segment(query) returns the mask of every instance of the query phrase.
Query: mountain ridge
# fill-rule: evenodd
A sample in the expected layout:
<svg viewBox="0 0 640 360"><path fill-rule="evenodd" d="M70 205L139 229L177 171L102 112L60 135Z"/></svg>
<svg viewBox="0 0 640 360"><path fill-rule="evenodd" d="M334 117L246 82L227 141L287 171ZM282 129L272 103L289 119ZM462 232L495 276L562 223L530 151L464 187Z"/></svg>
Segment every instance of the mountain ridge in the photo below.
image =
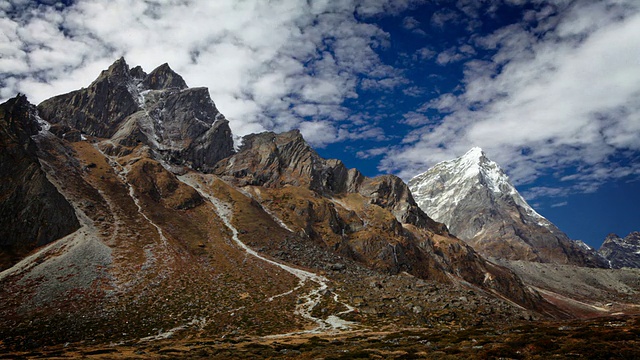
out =
<svg viewBox="0 0 640 360"><path fill-rule="evenodd" d="M150 146L156 158L181 163L192 168L207 170L206 167L233 153L233 141L228 122L215 106L206 88L188 88L184 80L165 63L147 74L139 66L130 70L124 58L120 58L86 88L53 97L37 105L40 116L52 124L51 131L60 136L74 136L76 141L81 134L112 139L107 143L102 144L103 150L110 154L125 155L140 143Z"/></svg>
<svg viewBox="0 0 640 360"><path fill-rule="evenodd" d="M64 236L24 255L16 265L0 273L0 304L0 337L8 340L0 345L23 349L68 342L157 341L173 337L235 338L269 336L327 335L350 331L411 327L463 328L480 323L503 323L536 318L566 319L575 316L570 309L558 307L522 281L512 270L487 260L420 209L406 183L391 174L368 179L355 169L347 169L339 159L322 159L298 132L249 134L236 152L228 124L203 87L192 89L164 63L147 75L141 67L130 67L120 58L88 87L43 101L29 120L44 124L37 133L22 137L21 146L32 146L40 168L72 209L79 225ZM7 204L11 209L24 208L22 204Z"/></svg>

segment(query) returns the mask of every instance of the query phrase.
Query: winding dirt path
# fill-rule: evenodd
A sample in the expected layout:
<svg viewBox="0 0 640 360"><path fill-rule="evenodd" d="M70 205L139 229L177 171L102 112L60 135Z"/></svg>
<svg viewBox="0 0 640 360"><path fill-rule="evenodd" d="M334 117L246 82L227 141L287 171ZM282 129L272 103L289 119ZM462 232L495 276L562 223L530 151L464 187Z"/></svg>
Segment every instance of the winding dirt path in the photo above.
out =
<svg viewBox="0 0 640 360"><path fill-rule="evenodd" d="M313 316L312 311L320 302L323 295L328 289L329 280L325 277L311 272L292 267L287 265L267 258L250 248L239 239L238 235L238 231L231 222L233 215L233 210L231 205L219 199L207 192L203 191L198 182L188 175L177 176L179 180L195 189L202 196L212 204L216 213L222 220L225 225L232 233L232 238L236 245L245 250L246 253L272 265L276 266L293 275L299 279L299 284L293 289L284 293L273 296L266 301L271 301L275 298L288 295L300 289L308 282L316 283L317 287L305 294L300 295L296 308L295 313L316 324L315 328L309 330L305 330L284 334L272 335L268 337L283 337L302 334L317 334L347 330L351 329L355 323L343 319L338 316L354 311L353 307L343 302L339 301L339 296L333 292L333 299L348 309L335 315L331 315L324 319Z"/></svg>

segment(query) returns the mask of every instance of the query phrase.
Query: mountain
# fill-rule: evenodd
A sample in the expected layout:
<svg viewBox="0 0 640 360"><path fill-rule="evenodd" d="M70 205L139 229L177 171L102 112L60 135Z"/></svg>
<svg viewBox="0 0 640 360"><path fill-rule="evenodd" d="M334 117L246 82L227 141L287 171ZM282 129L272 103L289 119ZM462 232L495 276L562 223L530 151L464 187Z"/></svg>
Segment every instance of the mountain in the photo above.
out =
<svg viewBox="0 0 640 360"><path fill-rule="evenodd" d="M521 260L593 267L608 267L607 261L581 241L572 241L552 223L532 209L514 187L498 164L490 160L482 150L476 147L457 159L438 163L434 167L410 180L409 185L418 205L432 218L445 224L451 233L467 242L482 255L492 258L511 260Z"/></svg>
<svg viewBox="0 0 640 360"><path fill-rule="evenodd" d="M233 142L228 122L215 106L206 88L188 88L183 79L165 63L147 74L139 67L130 69L122 57L103 72L89 87L46 100L37 106L39 114L51 124L51 132L63 138L78 141L83 134L111 140L100 145L103 151L111 155L124 155L140 144L148 145L156 158L202 170L233 153Z"/></svg>
<svg viewBox="0 0 640 360"><path fill-rule="evenodd" d="M640 232L633 232L622 238L615 234L609 234L606 238L598 252L610 262L612 268L616 268L617 269L625 267L634 268L640 268Z"/></svg>
<svg viewBox="0 0 640 360"><path fill-rule="evenodd" d="M559 308L523 282L513 271L487 260L420 209L406 183L392 174L370 178L334 159L322 159L297 131L246 135L236 152L228 123L203 88L191 89L166 63L148 74L120 58L87 87L49 99L34 107L21 95L2 105L2 175L0 203L4 232L0 252L8 267L0 273L0 348L29 349L74 342L83 344L144 343L172 338L240 341L270 337L333 335L343 332L414 328L462 329L479 324L503 324L525 319L572 317L571 309Z"/></svg>

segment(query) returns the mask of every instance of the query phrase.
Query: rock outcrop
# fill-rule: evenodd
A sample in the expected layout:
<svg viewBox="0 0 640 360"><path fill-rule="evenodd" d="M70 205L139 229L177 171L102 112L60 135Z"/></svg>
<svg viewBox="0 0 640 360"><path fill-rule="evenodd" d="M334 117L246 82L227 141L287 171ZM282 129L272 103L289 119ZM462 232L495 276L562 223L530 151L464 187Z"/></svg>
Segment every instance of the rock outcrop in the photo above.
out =
<svg viewBox="0 0 640 360"><path fill-rule="evenodd" d="M335 194L356 193L363 195L373 203L391 211L399 222L437 229L437 233L446 232L446 228L429 218L416 204L407 185L398 177L391 175L385 175L373 178L364 177L357 169L347 169L340 160L332 159L327 160L320 157L307 143L297 129L281 134L269 132L249 135L243 138L242 145L237 154L218 163L213 172L239 186L251 185L276 188L288 185L306 187L321 194L331 196Z"/></svg>
<svg viewBox="0 0 640 360"><path fill-rule="evenodd" d="M286 185L299 186L304 186L321 193L329 193L352 192L357 191L364 178L356 169L348 170L340 160L324 160L307 144L298 130L293 130L288 132L280 134L269 132L247 135L242 140L242 144L237 154L218 163L213 173L229 179L239 186L250 185L268 187L281 187Z"/></svg>
<svg viewBox="0 0 640 360"><path fill-rule="evenodd" d="M545 262L593 267L608 267L607 262L592 249L582 242L571 240L552 223L532 209L517 191L499 166L488 158L480 148L474 148L459 158L439 163L432 168L410 180L409 185L420 207L435 220L445 223L452 234L466 241L483 255L491 258Z"/></svg>
<svg viewBox="0 0 640 360"><path fill-rule="evenodd" d="M35 116L35 106L31 105L22 94L0 105L0 177L0 250L0 270L4 270L17 262L32 250L58 239L78 229L79 225L73 208L48 179L38 160L36 143L30 138L40 132L40 127Z"/></svg>
<svg viewBox="0 0 640 360"><path fill-rule="evenodd" d="M622 238L615 234L609 234L598 251L600 254L610 262L611 267L616 269L625 267L632 268L640 268L640 232L632 232L625 237Z"/></svg>
<svg viewBox="0 0 640 360"><path fill-rule="evenodd" d="M114 63L106 70L102 71L99 77L87 87L67 94L60 95L44 101L38 107L39 115L53 125L51 131L57 135L62 136L72 130L78 130L89 135L105 138L111 137L117 130L119 126L126 118L139 110L139 105L132 92L135 85L125 60L121 58Z"/></svg>
<svg viewBox="0 0 640 360"><path fill-rule="evenodd" d="M110 139L101 148L111 154L125 154L141 143L149 146L158 159L207 171L218 161L233 153L233 142L228 122L215 106L206 88L188 88L184 80L165 63L147 74L138 66L130 70L125 60L121 58L103 72L88 88L75 91L46 100L38 106L39 115L52 125L51 132L72 141L78 141L81 134Z"/></svg>

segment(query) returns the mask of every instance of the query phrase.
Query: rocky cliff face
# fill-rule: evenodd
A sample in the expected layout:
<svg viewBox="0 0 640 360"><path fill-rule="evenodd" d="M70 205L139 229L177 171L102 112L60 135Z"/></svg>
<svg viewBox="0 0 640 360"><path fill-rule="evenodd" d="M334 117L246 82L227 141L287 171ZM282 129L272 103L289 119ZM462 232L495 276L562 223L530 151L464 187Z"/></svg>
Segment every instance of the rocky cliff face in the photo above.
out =
<svg viewBox="0 0 640 360"><path fill-rule="evenodd" d="M47 244L76 230L79 226L73 208L48 179L38 160L36 143L31 139L41 130L35 115L35 107L28 102L25 96L19 95L0 106L0 179L0 248L0 271L12 266L33 249Z"/></svg>
<svg viewBox="0 0 640 360"><path fill-rule="evenodd" d="M277 188L287 185L302 186L324 195L330 196L347 193L359 194L369 199L370 203L378 205L392 212L398 221L432 229L439 233L446 232L446 228L429 218L416 204L407 185L398 177L391 175L380 176L372 179L365 177L356 169L347 169L341 161L335 159L323 160L307 143L297 129L283 134L277 134L269 132L249 135L243 139L243 145L237 154L218 163L214 173L240 186L250 185Z"/></svg>
<svg viewBox="0 0 640 360"><path fill-rule="evenodd" d="M616 268L616 269L625 267L632 268L640 268L640 232L633 232L622 238L615 234L608 235L602 245L598 252L610 262L612 268Z"/></svg>
<svg viewBox="0 0 640 360"><path fill-rule="evenodd" d="M74 141L79 140L81 134L110 139L102 147L110 154L125 154L140 143L149 146L157 158L185 165L195 169L208 170L219 160L233 154L233 142L227 120L217 109L205 88L188 88L181 76L177 74L165 63L147 74L139 67L130 69L122 57L103 72L88 88L79 90L44 101L38 107L39 115L52 125L51 132Z"/></svg>
<svg viewBox="0 0 640 360"><path fill-rule="evenodd" d="M446 224L452 234L466 241L484 256L495 258L513 260L522 260L595 267L608 267L607 262L584 243L571 240L554 225L531 208L513 186L504 172L478 148L474 148L459 158L437 164L426 172L415 177L409 181L409 185L420 207L431 217Z"/></svg>

